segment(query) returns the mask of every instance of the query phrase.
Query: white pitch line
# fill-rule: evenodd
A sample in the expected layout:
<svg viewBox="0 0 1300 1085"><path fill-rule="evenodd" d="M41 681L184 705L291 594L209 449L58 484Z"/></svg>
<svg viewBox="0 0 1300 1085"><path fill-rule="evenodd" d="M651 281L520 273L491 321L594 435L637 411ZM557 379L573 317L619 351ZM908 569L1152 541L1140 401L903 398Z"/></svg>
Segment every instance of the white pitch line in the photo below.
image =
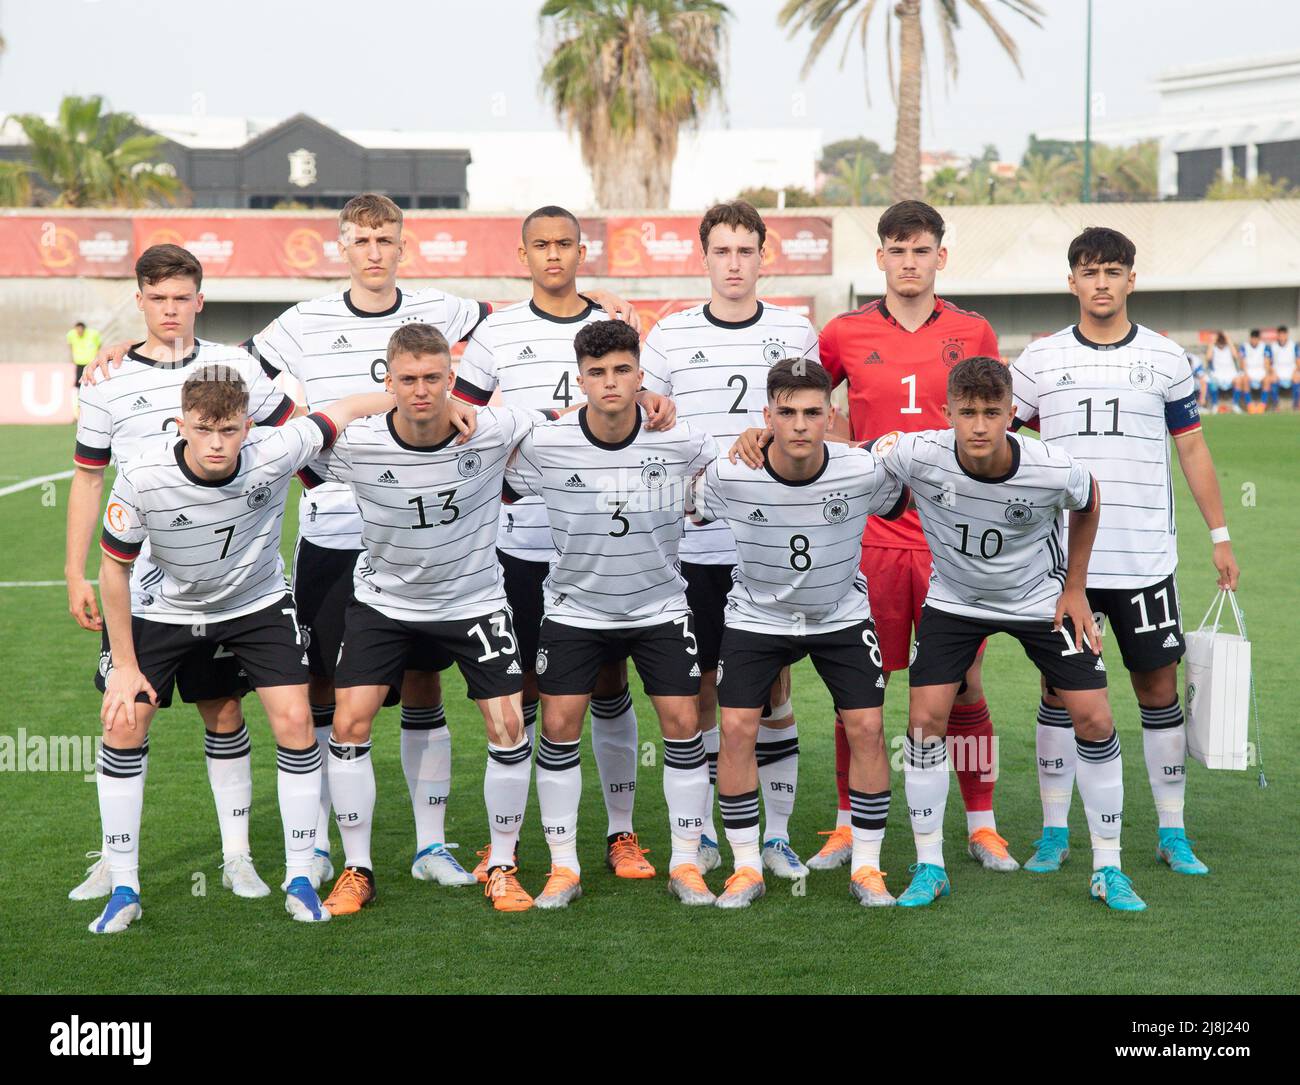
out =
<svg viewBox="0 0 1300 1085"><path fill-rule="evenodd" d="M41 581L0 581L0 588L14 588L47 587L62 586L66 585L66 580L45 580ZM87 583L94 585L98 584L98 580L92 580Z"/></svg>
<svg viewBox="0 0 1300 1085"><path fill-rule="evenodd" d="M68 470L51 474L30 478L18 483L0 489L0 497L5 496L41 485L47 482L66 479L73 477L74 471Z"/></svg>

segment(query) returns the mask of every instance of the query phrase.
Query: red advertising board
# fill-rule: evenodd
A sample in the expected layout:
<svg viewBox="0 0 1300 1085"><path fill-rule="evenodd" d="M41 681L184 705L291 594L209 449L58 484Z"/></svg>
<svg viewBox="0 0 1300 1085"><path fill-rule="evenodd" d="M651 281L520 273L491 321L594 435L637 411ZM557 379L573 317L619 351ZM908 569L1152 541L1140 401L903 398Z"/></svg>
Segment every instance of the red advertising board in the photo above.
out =
<svg viewBox="0 0 1300 1085"><path fill-rule="evenodd" d="M58 216L47 217L0 217L0 274L17 277L69 276L76 277L131 277L135 255L132 244L132 227L129 219Z"/></svg>
<svg viewBox="0 0 1300 1085"><path fill-rule="evenodd" d="M687 276L702 274L701 251L698 234L699 220L692 217L643 216L634 218L609 218L606 222L607 275L632 277ZM764 250L763 271L769 275L825 275L831 273L831 245L832 227L829 219L811 216L774 217L766 220L767 236Z"/></svg>
<svg viewBox="0 0 1300 1085"><path fill-rule="evenodd" d="M73 276L130 278L135 258L151 245L170 242L191 250L203 264L205 277L344 278L348 269L337 242L337 220L332 216L174 215L147 213L128 217L20 216L0 217L0 276ZM407 244L399 275L416 278L527 278L518 260L519 220L512 217L408 217L403 230ZM698 238L698 220L689 216L585 219L581 226L588 257L579 269L582 275L636 277L702 275ZM831 273L831 225L828 219L802 216L769 219L763 271L769 275L822 275Z"/></svg>

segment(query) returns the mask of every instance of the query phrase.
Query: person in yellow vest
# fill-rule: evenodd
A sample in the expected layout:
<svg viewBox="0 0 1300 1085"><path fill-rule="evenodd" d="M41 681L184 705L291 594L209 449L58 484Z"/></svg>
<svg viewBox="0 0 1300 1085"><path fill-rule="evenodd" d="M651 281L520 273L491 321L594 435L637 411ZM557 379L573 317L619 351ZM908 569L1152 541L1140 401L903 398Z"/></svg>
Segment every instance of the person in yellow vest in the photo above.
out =
<svg viewBox="0 0 1300 1085"><path fill-rule="evenodd" d="M84 370L94 359L102 344L102 337L98 330L88 328L84 322L78 321L66 335L66 339L70 352L70 358L75 367L74 386L74 414L79 403L78 392Z"/></svg>

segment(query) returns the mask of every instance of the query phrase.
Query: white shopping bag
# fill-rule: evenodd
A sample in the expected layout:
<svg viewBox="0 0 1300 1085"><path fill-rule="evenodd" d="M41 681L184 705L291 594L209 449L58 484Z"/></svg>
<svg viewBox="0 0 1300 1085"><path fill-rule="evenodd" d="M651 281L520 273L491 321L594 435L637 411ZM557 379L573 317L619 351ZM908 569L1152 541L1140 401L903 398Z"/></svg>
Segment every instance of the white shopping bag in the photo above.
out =
<svg viewBox="0 0 1300 1085"><path fill-rule="evenodd" d="M1220 590L1197 631L1186 634L1185 677L1185 696L1188 751L1208 769L1247 769L1248 718L1251 692L1251 645L1245 636L1241 615L1234 592ZM1225 596L1230 601L1238 633L1221 632L1219 627ZM1213 624L1209 624L1211 611L1215 612Z"/></svg>

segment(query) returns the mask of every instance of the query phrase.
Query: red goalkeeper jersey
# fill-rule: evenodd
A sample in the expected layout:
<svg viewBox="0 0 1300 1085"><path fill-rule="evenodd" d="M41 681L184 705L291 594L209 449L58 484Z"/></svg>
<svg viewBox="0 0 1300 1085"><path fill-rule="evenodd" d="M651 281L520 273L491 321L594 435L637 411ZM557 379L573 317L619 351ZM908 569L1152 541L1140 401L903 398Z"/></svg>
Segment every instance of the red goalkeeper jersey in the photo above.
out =
<svg viewBox="0 0 1300 1085"><path fill-rule="evenodd" d="M819 334L820 359L836 386L847 380L849 387L850 423L856 440L869 440L892 430L911 431L948 427L943 411L948 374L955 362L977 355L1000 357L994 330L984 318L936 297L935 308L924 324L912 333L902 328L888 311L883 298L832 319ZM911 509L895 522L870 517L863 538L864 546L928 550L916 511Z"/></svg>

